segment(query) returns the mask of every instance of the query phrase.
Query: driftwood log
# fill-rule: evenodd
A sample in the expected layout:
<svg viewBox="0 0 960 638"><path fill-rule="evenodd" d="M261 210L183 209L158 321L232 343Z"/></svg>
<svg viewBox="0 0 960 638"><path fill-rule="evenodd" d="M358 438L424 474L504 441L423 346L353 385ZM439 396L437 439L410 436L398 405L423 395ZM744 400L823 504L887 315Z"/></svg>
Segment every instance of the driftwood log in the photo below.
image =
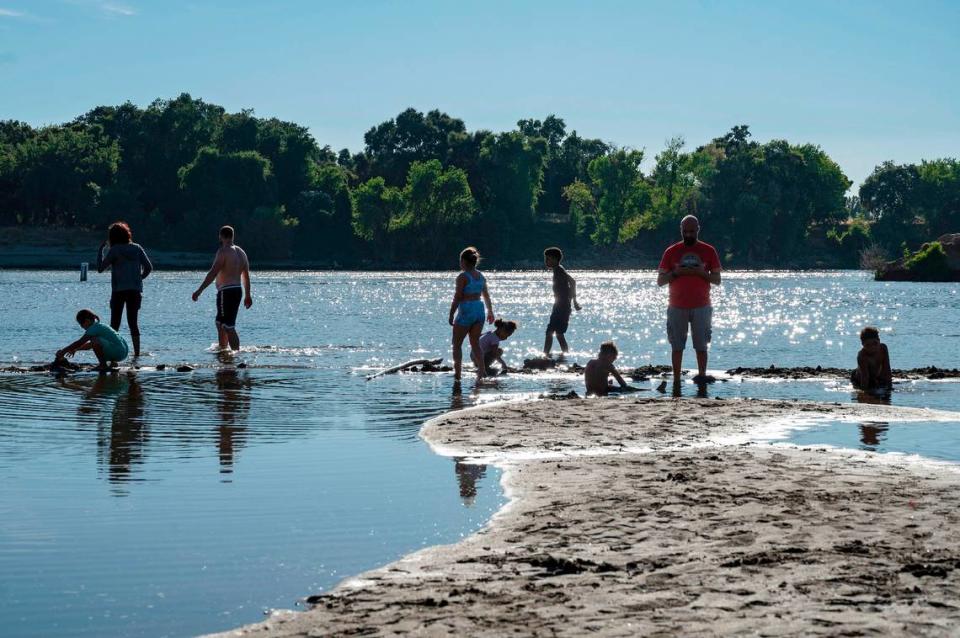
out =
<svg viewBox="0 0 960 638"><path fill-rule="evenodd" d="M365 381L369 381L378 377L403 371L409 368L420 365L426 365L439 366L443 360L441 357L436 359L419 359L411 360L406 362L386 369L367 377Z"/></svg>

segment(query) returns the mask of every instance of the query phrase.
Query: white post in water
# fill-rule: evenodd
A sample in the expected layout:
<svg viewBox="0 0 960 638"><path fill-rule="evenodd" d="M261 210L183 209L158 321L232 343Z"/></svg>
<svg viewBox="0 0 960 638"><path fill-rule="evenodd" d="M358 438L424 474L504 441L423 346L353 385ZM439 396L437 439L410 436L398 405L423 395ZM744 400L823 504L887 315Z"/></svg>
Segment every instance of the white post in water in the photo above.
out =
<svg viewBox="0 0 960 638"><path fill-rule="evenodd" d="M88 263L83 261L80 265L80 281L83 282L87 281L88 269Z"/></svg>

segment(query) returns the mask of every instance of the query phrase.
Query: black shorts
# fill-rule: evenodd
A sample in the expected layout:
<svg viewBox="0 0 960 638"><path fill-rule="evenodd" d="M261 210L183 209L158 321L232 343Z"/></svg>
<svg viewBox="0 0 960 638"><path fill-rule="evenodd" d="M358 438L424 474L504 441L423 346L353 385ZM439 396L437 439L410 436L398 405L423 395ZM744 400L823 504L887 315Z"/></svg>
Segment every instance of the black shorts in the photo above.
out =
<svg viewBox="0 0 960 638"><path fill-rule="evenodd" d="M120 324L124 309L126 307L127 321L131 330L131 334L138 335L138 313L141 307L142 301L142 292L135 290L112 291L110 300L111 318L111 325L115 330L119 329Z"/></svg>
<svg viewBox="0 0 960 638"><path fill-rule="evenodd" d="M216 320L217 324L227 329L234 329L241 301L243 296L243 292L240 286L221 289L217 293L217 311Z"/></svg>
<svg viewBox="0 0 960 638"><path fill-rule="evenodd" d="M553 332L561 334L565 333L568 328L569 320L571 313L571 306L561 306L555 305L552 310L547 328L548 334Z"/></svg>

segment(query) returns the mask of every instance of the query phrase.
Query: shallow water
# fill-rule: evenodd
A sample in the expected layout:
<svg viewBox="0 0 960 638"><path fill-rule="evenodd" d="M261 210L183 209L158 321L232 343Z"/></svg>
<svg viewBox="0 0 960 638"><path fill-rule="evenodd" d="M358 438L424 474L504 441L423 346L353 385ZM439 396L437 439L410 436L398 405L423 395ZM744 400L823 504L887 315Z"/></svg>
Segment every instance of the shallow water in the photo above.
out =
<svg viewBox="0 0 960 638"><path fill-rule="evenodd" d="M785 441L798 445L824 445L880 453L895 453L920 456L932 460L960 463L960 418L956 422L944 421L887 421L865 420L859 422L839 421L827 419L790 433Z"/></svg>
<svg viewBox="0 0 960 638"><path fill-rule="evenodd" d="M583 389L579 378L558 374L511 376L453 393L450 374L387 376L366 383L369 372L415 357L449 356L447 316L453 273L254 273L254 309L242 312L238 323L244 348L237 359L225 360L212 353L213 291L194 305L189 296L202 274L159 272L147 279L141 323L145 351L141 365L190 363L195 372L142 370L103 377L81 373L59 381L46 374L0 375L0 615L0 625L15 635L188 635L257 621L266 607L292 607L299 596L329 588L344 577L384 563L421 546L453 541L481 526L503 502L496 471L437 457L416 436L423 421L445 411L484 402ZM711 370L743 366L853 366L862 324L879 324L897 367L958 366L960 297L952 284L875 283L860 273L728 273L717 296ZM72 315L86 305L107 316L108 275L80 284L75 273L0 271L0 366L48 362L57 348L80 336ZM617 340L621 368L669 360L663 326L665 291L656 288L652 273L577 273L584 310L570 321L571 360L585 362L604 339ZM544 273L487 273L497 314L519 321L522 329L506 343L507 360L516 364L538 351L551 305L549 277ZM850 385L837 379L781 382L729 378L708 387L708 395L852 401ZM893 404L960 410L960 383L919 381L898 384ZM916 429L903 431L908 439L928 436Z"/></svg>

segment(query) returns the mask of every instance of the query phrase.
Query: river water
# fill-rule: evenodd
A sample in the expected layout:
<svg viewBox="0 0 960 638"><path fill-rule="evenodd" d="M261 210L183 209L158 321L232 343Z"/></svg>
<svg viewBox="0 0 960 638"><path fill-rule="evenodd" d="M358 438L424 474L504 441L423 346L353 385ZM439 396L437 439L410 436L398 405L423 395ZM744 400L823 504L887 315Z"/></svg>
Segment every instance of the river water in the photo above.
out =
<svg viewBox="0 0 960 638"><path fill-rule="evenodd" d="M455 273L255 272L253 309L240 313L241 354L232 359L213 352L213 291L194 304L189 298L202 274L159 271L146 280L142 313L143 369L107 375L0 374L0 624L5 635L180 636L218 630L259 620L268 608L293 608L300 596L328 589L342 579L424 546L455 541L477 529L505 502L495 469L435 456L416 435L423 421L449 410L488 402L583 390L581 380L565 374L511 375L477 386L468 377L457 394L449 374L392 375L365 382L366 375L410 358L449 356L447 315ZM861 326L879 325L896 367L956 367L960 358L959 296L956 284L878 283L852 272L730 272L716 291L711 371L746 366L854 366ZM71 272L0 271L0 367L50 362L54 351L81 335L72 315L83 306L108 317L109 277L94 275L84 284ZM585 363L604 339L618 342L621 368L669 361L664 326L665 293L647 272L575 273L583 310L571 319L569 360ZM508 362L516 364L539 351L552 300L546 272L489 272L488 281L497 314L522 324L505 346ZM804 430L798 441L914 452L960 461L957 432L932 423L907 430L893 423L867 433L822 427ZM852 401L850 385L839 379L779 382L724 377L708 389L708 395ZM960 383L921 381L898 384L893 404L960 411ZM181 363L195 368L191 373L172 370Z"/></svg>

